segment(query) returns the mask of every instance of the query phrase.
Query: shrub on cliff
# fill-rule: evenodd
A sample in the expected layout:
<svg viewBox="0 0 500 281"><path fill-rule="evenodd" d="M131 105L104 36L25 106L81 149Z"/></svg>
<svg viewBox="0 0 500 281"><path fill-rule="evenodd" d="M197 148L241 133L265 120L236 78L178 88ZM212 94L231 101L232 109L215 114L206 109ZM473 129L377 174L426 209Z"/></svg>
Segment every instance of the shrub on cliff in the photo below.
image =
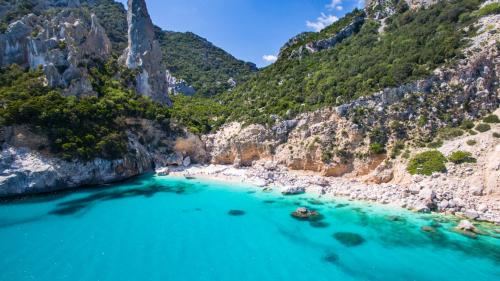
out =
<svg viewBox="0 0 500 281"><path fill-rule="evenodd" d="M498 116L494 114L490 114L492 115L486 116L483 120L483 122L493 124L500 123L500 120Z"/></svg>
<svg viewBox="0 0 500 281"><path fill-rule="evenodd" d="M385 148L382 144L378 143L374 143L370 144L370 150L371 154L377 155L384 154L386 152Z"/></svg>
<svg viewBox="0 0 500 281"><path fill-rule="evenodd" d="M449 140L462 136L464 133L463 129L450 127L446 127L441 129L440 129L438 133L439 137L445 140Z"/></svg>
<svg viewBox="0 0 500 281"><path fill-rule="evenodd" d="M500 3L493 3L486 5L478 11L474 14L476 14L481 17L484 16L496 14L500 14Z"/></svg>
<svg viewBox="0 0 500 281"><path fill-rule="evenodd" d="M478 124L475 129L476 130L479 132L483 133L488 131L491 130L491 126L489 124L481 123L482 124Z"/></svg>
<svg viewBox="0 0 500 281"><path fill-rule="evenodd" d="M431 175L436 172L446 172L446 166L445 164L447 161L446 157L440 152L436 150L431 150L433 151L428 151L415 155L410 161L407 168L408 172L413 175L417 174L426 175Z"/></svg>
<svg viewBox="0 0 500 281"><path fill-rule="evenodd" d="M452 153L448 158L449 161L456 164L471 163L475 163L478 161L474 158L473 158L471 153L470 152L460 151L456 151Z"/></svg>

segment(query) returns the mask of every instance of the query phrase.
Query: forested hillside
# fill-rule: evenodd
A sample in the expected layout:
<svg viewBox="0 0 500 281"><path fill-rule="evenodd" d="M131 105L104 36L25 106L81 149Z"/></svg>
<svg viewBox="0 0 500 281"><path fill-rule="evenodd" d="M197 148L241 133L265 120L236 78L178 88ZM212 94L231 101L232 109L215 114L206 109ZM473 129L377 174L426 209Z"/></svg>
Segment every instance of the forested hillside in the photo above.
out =
<svg viewBox="0 0 500 281"><path fill-rule="evenodd" d="M279 60L273 65L263 70L248 82L219 97L231 110L229 119L241 119L250 122L268 122L273 114L290 118L301 112L306 112L325 106L333 106L340 105L359 97L372 94L386 87L394 87L427 76L438 67L452 62L460 56L461 50L467 43L466 37L474 34L475 30L467 27L480 15L477 11L481 0L455 0L441 2L428 8L413 11L402 1L397 7L396 13L383 22L367 17L358 32L330 48L312 53L305 53L299 57L294 56L290 58L288 54L301 45L312 44L316 41L333 36L351 23L351 19L365 13L356 9L345 17L319 33L306 33L299 37L287 47L283 49Z"/></svg>

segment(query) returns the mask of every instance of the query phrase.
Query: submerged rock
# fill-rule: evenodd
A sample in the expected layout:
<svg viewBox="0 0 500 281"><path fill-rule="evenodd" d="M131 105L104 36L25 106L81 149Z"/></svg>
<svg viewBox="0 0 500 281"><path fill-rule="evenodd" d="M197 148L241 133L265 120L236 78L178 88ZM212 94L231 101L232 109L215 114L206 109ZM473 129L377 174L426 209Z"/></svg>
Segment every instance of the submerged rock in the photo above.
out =
<svg viewBox="0 0 500 281"><path fill-rule="evenodd" d="M422 226L421 229L423 232L434 233L437 231L434 227L428 226Z"/></svg>
<svg viewBox="0 0 500 281"><path fill-rule="evenodd" d="M245 215L245 212L241 210L231 210L227 213L231 216L241 216Z"/></svg>
<svg viewBox="0 0 500 281"><path fill-rule="evenodd" d="M345 232L338 232L333 235L335 239L344 245L350 247L358 246L364 243L365 239L360 235L355 233Z"/></svg>
<svg viewBox="0 0 500 281"><path fill-rule="evenodd" d="M323 258L326 262L335 264L339 262L339 256L337 254L333 253L330 253L328 254Z"/></svg>
<svg viewBox="0 0 500 281"><path fill-rule="evenodd" d="M454 228L455 232L456 232L468 237L473 238L475 239L477 236L477 234L482 234L482 232L473 225L470 221L466 220L463 220Z"/></svg>

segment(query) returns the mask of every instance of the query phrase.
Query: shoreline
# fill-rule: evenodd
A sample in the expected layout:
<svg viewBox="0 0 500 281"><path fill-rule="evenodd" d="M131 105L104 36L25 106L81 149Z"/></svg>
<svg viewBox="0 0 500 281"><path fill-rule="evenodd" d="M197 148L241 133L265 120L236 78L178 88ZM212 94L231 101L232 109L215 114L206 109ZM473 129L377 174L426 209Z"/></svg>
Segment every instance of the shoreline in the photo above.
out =
<svg viewBox="0 0 500 281"><path fill-rule="evenodd" d="M485 196L485 200L466 198L455 198L457 202L462 200L464 206L458 212L452 209L440 208L435 191L431 188L420 185L418 192L413 186L392 184L368 184L355 179L324 177L313 172L299 171L291 171L287 168L266 162L243 168L226 165L194 165L186 167L173 167L161 168L157 170L157 175L180 178L193 177L194 179L220 181L226 183L245 184L260 188L265 191L277 191L284 195L288 195L305 193L315 195L325 199L344 199L348 201L354 201L379 204L386 207L393 207L412 211L418 213L430 213L455 217L461 219L467 219L500 225L500 212L494 208L490 208L480 211L476 211L477 207L469 210L471 204L478 203L485 201L494 205L499 203L495 199L491 200ZM416 182L421 182L420 178L416 177ZM436 206L433 210L430 205Z"/></svg>

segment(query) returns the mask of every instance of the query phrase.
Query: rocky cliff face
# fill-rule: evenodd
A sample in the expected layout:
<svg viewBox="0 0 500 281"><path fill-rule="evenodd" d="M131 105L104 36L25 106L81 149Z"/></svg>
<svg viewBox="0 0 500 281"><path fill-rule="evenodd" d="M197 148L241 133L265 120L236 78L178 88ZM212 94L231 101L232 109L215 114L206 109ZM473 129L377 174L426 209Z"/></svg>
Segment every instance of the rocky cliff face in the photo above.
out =
<svg viewBox="0 0 500 281"><path fill-rule="evenodd" d="M63 88L66 95L80 96L95 95L89 79L88 70L85 66L92 60L104 60L111 54L111 43L95 15L88 16L80 10L62 9L53 16L29 14L10 24L6 32L0 35L0 65L4 67L14 63L32 69L42 67L47 77L47 82L50 86ZM76 5L77 3L71 2L66 5Z"/></svg>
<svg viewBox="0 0 500 281"><path fill-rule="evenodd" d="M167 79L165 68L162 64L162 52L159 44L155 39L154 27L148 12L146 4L144 0L128 0L128 46L122 58L123 63L130 69L136 69L139 73L136 79L138 93L150 97L154 100L163 104L171 105L170 99L168 98Z"/></svg>

